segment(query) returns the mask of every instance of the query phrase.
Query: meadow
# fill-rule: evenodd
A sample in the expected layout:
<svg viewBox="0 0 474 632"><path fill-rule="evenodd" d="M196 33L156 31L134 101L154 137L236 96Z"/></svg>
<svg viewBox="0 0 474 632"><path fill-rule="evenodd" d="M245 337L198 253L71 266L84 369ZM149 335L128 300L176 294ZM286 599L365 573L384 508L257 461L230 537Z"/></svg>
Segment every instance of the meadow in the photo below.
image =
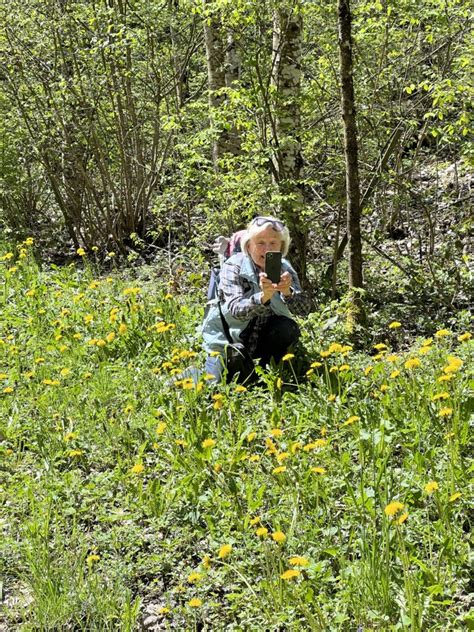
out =
<svg viewBox="0 0 474 632"><path fill-rule="evenodd" d="M438 326L431 336L406 341L403 322L386 320L384 336L364 352L353 349L340 331L316 329L302 323L312 364L303 381L295 386L295 359L290 352L280 367L261 373L259 386L213 385L205 374L196 384L186 374L186 368L204 364L196 327L202 316L206 274L193 276L195 287L161 277L127 280L125 272L99 273L92 253L80 252L77 262L60 267L40 265L33 256L35 245L31 239L0 251L0 394L1 516L0 565L2 582L0 626L7 630L453 630L474 629L469 599L469 476L472 470L468 427L472 412L472 337L466 329Z"/></svg>

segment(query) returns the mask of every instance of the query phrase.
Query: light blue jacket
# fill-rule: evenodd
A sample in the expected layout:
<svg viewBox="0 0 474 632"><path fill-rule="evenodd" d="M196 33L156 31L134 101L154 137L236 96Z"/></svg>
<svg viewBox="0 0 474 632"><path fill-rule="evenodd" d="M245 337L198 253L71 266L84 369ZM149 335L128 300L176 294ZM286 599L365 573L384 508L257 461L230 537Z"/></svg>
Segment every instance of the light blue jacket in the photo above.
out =
<svg viewBox="0 0 474 632"><path fill-rule="evenodd" d="M210 304L202 325L202 333L204 341L204 347L207 352L217 351L222 353L228 341L224 333L218 305L218 299L214 299ZM243 253L238 253L229 258L224 265L228 263L240 265L239 279L245 279L251 287L245 293L243 298L248 298L261 292L257 270L250 256ZM250 314L249 318L243 320L234 317L230 311L227 302L221 302L222 312L228 324L231 336L234 342L242 342L240 335L255 315ZM281 297L279 292L274 292L269 305L264 307L268 310L268 315L275 314L291 318L291 313L285 300ZM291 265L286 259L282 259L282 272L288 271L292 277L292 288L295 293L300 293L301 289L297 275ZM258 316L263 315L259 309ZM262 306L261 302L255 305Z"/></svg>

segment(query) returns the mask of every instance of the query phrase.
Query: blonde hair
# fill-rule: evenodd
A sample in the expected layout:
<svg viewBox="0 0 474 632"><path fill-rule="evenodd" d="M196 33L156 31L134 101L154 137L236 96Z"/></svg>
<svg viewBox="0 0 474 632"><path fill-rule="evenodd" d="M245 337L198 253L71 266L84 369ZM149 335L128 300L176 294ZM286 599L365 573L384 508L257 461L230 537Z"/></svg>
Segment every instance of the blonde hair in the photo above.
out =
<svg viewBox="0 0 474 632"><path fill-rule="evenodd" d="M291 240L288 228L279 220L271 216L266 216L262 219L269 220L259 225L253 220L248 225L244 235L241 239L241 248L244 253L248 255L248 244L250 240L264 230L270 227L281 237L281 249L282 256L286 257ZM276 230L272 222L277 222L283 226L282 230Z"/></svg>

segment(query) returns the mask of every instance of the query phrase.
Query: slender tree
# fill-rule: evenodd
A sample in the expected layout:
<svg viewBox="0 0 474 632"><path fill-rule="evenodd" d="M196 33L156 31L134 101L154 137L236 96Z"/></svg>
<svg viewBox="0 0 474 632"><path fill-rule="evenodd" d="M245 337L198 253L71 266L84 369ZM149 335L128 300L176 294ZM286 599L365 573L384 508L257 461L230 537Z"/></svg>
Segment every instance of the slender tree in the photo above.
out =
<svg viewBox="0 0 474 632"><path fill-rule="evenodd" d="M219 162L226 152L236 156L240 151L240 139L235 126L232 122L226 121L222 109L226 100L226 88L234 88L240 73L240 63L237 52L236 43L231 33L227 33L222 24L222 16L219 8L215 4L213 0L203 0L204 8L204 32L208 78L210 120L215 136L212 149L212 158L215 171L219 171Z"/></svg>
<svg viewBox="0 0 474 632"><path fill-rule="evenodd" d="M341 97L341 105L344 133L344 146L346 174L347 222L349 253L349 287L352 292L353 306L353 318L355 322L361 324L365 318L360 294L357 290L363 288L362 255L360 221L361 211L358 160L358 147L355 102L353 79L352 38L351 27L351 13L349 0L338 0L339 51L340 65Z"/></svg>
<svg viewBox="0 0 474 632"><path fill-rule="evenodd" d="M273 164L273 174L281 195L281 211L291 228L293 239L293 259L303 282L306 277L306 255L307 229L302 216L303 204L303 192L301 184L303 163L301 141L301 115L300 106L303 21L300 0L289 3L283 3L274 10L273 39L272 82L275 88L275 118L273 128L274 157Z"/></svg>

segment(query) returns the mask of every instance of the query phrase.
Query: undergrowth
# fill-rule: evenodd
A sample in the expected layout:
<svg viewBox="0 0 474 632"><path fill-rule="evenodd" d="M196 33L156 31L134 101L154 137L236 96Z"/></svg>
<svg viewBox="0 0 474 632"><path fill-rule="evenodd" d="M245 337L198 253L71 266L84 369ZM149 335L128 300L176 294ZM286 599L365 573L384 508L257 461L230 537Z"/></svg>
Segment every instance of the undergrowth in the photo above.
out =
<svg viewBox="0 0 474 632"><path fill-rule="evenodd" d="M393 319L380 322L370 349L356 352L344 337L342 307L334 303L301 323L311 365L303 380L294 371L298 360L290 353L279 368L262 373L259 386L213 385L204 373L196 384L187 377L186 368L204 366L195 324L202 318L202 291L181 291L175 280L127 283L116 274L103 278L84 254L83 264L41 270L32 258L32 239L0 255L0 452L2 457L1 564L4 585L3 620L8 629L133 630L137 629L228 630L455 630L474 625L469 616L469 547L468 478L472 468L469 451L471 334L464 329L466 318L435 329L432 336L406 338L407 324Z"/></svg>

